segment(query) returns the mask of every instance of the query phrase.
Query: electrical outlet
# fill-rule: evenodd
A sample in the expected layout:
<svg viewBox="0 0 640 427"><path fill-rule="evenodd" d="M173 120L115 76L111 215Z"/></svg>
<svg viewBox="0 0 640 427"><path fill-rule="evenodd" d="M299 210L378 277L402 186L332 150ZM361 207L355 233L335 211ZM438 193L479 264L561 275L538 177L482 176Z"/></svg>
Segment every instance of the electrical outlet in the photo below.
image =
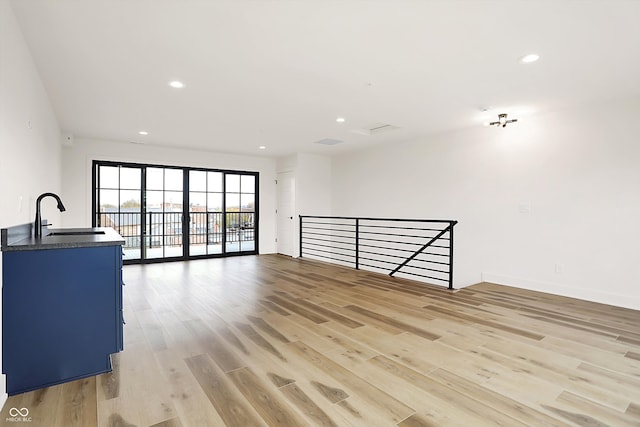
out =
<svg viewBox="0 0 640 427"><path fill-rule="evenodd" d="M22 213L23 205L23 196L19 196L18 199L18 213Z"/></svg>
<svg viewBox="0 0 640 427"><path fill-rule="evenodd" d="M531 204L529 203L521 203L518 205L518 209L519 213L523 214L527 214L531 213Z"/></svg>
<svg viewBox="0 0 640 427"><path fill-rule="evenodd" d="M563 265L561 264L556 263L555 266L555 273L557 274L561 274L563 271Z"/></svg>

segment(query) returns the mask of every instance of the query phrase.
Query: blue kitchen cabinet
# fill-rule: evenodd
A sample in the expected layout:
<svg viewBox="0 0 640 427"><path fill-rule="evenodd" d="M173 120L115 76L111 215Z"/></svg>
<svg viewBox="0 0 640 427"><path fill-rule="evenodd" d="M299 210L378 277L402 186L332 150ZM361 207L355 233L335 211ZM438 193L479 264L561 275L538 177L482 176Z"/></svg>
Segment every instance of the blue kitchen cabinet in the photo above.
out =
<svg viewBox="0 0 640 427"><path fill-rule="evenodd" d="M7 251L3 253L2 320L3 324L2 347L2 370L6 374L7 392L11 395L110 371L111 367L110 355L123 349L122 282L122 248L119 243L109 246L98 246Z"/></svg>

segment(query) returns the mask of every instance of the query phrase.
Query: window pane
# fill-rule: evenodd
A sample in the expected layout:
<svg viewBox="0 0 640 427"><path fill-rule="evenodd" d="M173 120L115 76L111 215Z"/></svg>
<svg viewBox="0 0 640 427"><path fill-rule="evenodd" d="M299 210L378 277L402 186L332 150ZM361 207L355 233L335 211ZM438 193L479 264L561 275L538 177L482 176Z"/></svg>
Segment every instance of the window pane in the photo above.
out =
<svg viewBox="0 0 640 427"><path fill-rule="evenodd" d="M239 212L240 208L240 198L238 193L233 194L232 192L231 194L227 193L226 196L226 211L229 212Z"/></svg>
<svg viewBox="0 0 640 427"><path fill-rule="evenodd" d="M119 168L117 167L99 166L99 172L100 188L108 188L115 189L119 188Z"/></svg>
<svg viewBox="0 0 640 427"><path fill-rule="evenodd" d="M207 173L203 171L190 171L189 180L189 187L190 191L203 191L203 192L207 191Z"/></svg>
<svg viewBox="0 0 640 427"><path fill-rule="evenodd" d="M121 210L136 211L140 211L141 207L140 190L120 190L120 204Z"/></svg>
<svg viewBox="0 0 640 427"><path fill-rule="evenodd" d="M221 212L222 210L222 194L220 193L208 193L207 202L207 210L211 212Z"/></svg>
<svg viewBox="0 0 640 427"><path fill-rule="evenodd" d="M163 207L163 192L161 191L150 190L146 192L146 206L148 212L153 211L153 212L157 211L161 211Z"/></svg>
<svg viewBox="0 0 640 427"><path fill-rule="evenodd" d="M165 194L164 207L164 211L170 212L171 211L178 211L182 210L183 194L182 192L172 191L166 191Z"/></svg>
<svg viewBox="0 0 640 427"><path fill-rule="evenodd" d="M242 193L255 193L255 176L251 175L242 175L241 180L241 189Z"/></svg>
<svg viewBox="0 0 640 427"><path fill-rule="evenodd" d="M208 192L222 192L223 190L222 181L223 173L219 172L207 172L208 180Z"/></svg>
<svg viewBox="0 0 640 427"><path fill-rule="evenodd" d="M146 177L146 188L152 190L162 190L164 182L164 169L158 168L147 168Z"/></svg>
<svg viewBox="0 0 640 427"><path fill-rule="evenodd" d="M120 189L140 189L141 179L141 169L137 168L130 168L120 167Z"/></svg>
<svg viewBox="0 0 640 427"><path fill-rule="evenodd" d="M244 192L241 196L241 210L244 212L251 211L251 212L255 211L255 195L253 194L244 194Z"/></svg>
<svg viewBox="0 0 640 427"><path fill-rule="evenodd" d="M100 211L107 211L105 210L117 211L117 207L119 206L119 190L101 190L99 195L100 199Z"/></svg>
<svg viewBox="0 0 640 427"><path fill-rule="evenodd" d="M204 212L206 209L206 193L198 193L190 192L189 195L190 210L195 211Z"/></svg>
<svg viewBox="0 0 640 427"><path fill-rule="evenodd" d="M183 171L180 169L170 169L168 167L165 171L165 190L169 190L182 191L183 189Z"/></svg>
<svg viewBox="0 0 640 427"><path fill-rule="evenodd" d="M227 193L232 192L239 192L240 190L240 175L228 174L226 176L226 189L225 189Z"/></svg>

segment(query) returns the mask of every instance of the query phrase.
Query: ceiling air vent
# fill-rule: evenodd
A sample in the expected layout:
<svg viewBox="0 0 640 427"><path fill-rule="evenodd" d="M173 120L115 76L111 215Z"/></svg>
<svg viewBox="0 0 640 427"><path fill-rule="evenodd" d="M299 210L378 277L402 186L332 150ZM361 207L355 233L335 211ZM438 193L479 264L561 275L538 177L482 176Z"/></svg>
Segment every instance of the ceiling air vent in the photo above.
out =
<svg viewBox="0 0 640 427"><path fill-rule="evenodd" d="M364 135L376 135L381 133L385 133L394 130L399 129L399 127L390 124L384 123L376 123L366 128L358 129L353 129L352 132Z"/></svg>
<svg viewBox="0 0 640 427"><path fill-rule="evenodd" d="M327 138L326 138L318 141L315 141L314 143L323 145L327 145L330 146L339 144L345 142L342 140Z"/></svg>

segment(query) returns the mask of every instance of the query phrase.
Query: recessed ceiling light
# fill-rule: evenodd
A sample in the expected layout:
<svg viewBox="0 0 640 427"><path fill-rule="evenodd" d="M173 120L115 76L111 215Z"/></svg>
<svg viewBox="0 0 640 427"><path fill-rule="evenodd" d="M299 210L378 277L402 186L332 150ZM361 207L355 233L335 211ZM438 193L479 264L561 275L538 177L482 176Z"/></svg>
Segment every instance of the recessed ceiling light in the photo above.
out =
<svg viewBox="0 0 640 427"><path fill-rule="evenodd" d="M139 131L138 133L141 135L148 135L148 132L146 131Z"/></svg>
<svg viewBox="0 0 640 427"><path fill-rule="evenodd" d="M264 146L259 146L258 148L261 150L264 150L268 147Z"/></svg>
<svg viewBox="0 0 640 427"><path fill-rule="evenodd" d="M344 123L345 122L345 118L341 117L337 117L339 118L336 118L336 122L340 123Z"/></svg>
<svg viewBox="0 0 640 427"><path fill-rule="evenodd" d="M520 62L525 63L532 63L538 61L540 57L538 54L529 54L521 58Z"/></svg>
<svg viewBox="0 0 640 427"><path fill-rule="evenodd" d="M185 84L179 81L172 81L168 84L172 87L175 88L184 88Z"/></svg>

